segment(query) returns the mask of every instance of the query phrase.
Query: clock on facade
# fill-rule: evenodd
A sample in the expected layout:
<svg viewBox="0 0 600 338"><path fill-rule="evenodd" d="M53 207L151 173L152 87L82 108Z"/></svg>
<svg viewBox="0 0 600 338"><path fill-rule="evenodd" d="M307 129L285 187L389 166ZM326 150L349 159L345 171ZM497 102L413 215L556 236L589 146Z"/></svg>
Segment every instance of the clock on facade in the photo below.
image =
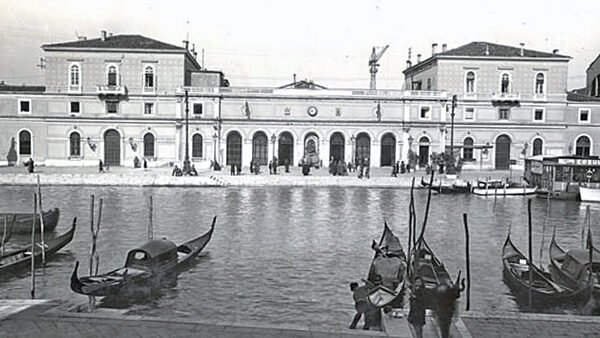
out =
<svg viewBox="0 0 600 338"><path fill-rule="evenodd" d="M318 112L317 108L314 106L310 106L307 110L308 115L312 117L316 116Z"/></svg>

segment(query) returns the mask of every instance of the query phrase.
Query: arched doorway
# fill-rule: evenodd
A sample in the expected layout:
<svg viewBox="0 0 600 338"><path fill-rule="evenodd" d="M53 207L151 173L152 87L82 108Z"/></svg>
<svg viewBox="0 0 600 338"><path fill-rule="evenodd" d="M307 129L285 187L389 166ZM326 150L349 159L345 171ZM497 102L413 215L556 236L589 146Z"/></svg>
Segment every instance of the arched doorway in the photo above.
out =
<svg viewBox="0 0 600 338"><path fill-rule="evenodd" d="M109 129L104 134L104 161L105 165L114 166L119 166L121 158L120 152L121 144L121 138L119 132L113 129Z"/></svg>
<svg viewBox="0 0 600 338"><path fill-rule="evenodd" d="M19 156L31 156L32 154L31 138L31 134L30 132L26 130L22 130L19 134Z"/></svg>
<svg viewBox="0 0 600 338"><path fill-rule="evenodd" d="M510 151L511 145L511 139L506 135L500 135L496 140L496 145L495 150L496 148L495 163L495 169L502 170L509 169Z"/></svg>
<svg viewBox="0 0 600 338"><path fill-rule="evenodd" d="M315 133L311 133L306 136L304 142L304 158L309 164L314 165L319 165L320 161L319 150L319 138Z"/></svg>
<svg viewBox="0 0 600 338"><path fill-rule="evenodd" d="M533 145L532 154L534 156L538 155L542 155L543 151L543 141L539 138L538 138L533 141Z"/></svg>
<svg viewBox="0 0 600 338"><path fill-rule="evenodd" d="M228 134L226 144L227 142L226 157L226 165L241 165L242 145L242 140L241 136L237 131L233 131Z"/></svg>
<svg viewBox="0 0 600 338"><path fill-rule="evenodd" d="M355 158L358 162L358 160L362 161L363 160L368 159L370 164L370 142L371 142L370 138L368 134L363 132L358 134L356 140Z"/></svg>
<svg viewBox="0 0 600 338"><path fill-rule="evenodd" d="M330 143L330 157L334 159L335 160L340 160L345 161L345 139L342 133L338 132L336 132L331 136Z"/></svg>
<svg viewBox="0 0 600 338"><path fill-rule="evenodd" d="M279 135L278 152L278 159L279 165L284 165L287 158L288 163L293 165L293 150L294 152L293 146L294 140L292 135L288 132L283 132Z"/></svg>
<svg viewBox="0 0 600 338"><path fill-rule="evenodd" d="M419 167L425 167L428 165L429 161L429 151L430 141L428 137L426 136L422 136L419 140Z"/></svg>
<svg viewBox="0 0 600 338"><path fill-rule="evenodd" d="M260 131L255 133L253 138L252 157L252 161L261 165L268 165L268 139L265 133Z"/></svg>
<svg viewBox="0 0 600 338"><path fill-rule="evenodd" d="M578 138L576 142L576 146L575 151L576 149L575 155L582 156L590 156L591 151L590 150L591 146L590 148L591 143L589 137L585 136L582 136Z"/></svg>
<svg viewBox="0 0 600 338"><path fill-rule="evenodd" d="M396 139L394 135L390 133L386 133L382 138L381 145L381 166L391 166L395 164L396 143Z"/></svg>

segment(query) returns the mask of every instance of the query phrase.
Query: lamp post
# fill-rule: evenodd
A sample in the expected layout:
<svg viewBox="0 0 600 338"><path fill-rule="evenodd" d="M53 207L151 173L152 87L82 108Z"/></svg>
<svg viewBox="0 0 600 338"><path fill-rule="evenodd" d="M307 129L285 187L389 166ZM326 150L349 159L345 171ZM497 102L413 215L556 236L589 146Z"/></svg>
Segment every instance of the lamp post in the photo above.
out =
<svg viewBox="0 0 600 338"><path fill-rule="evenodd" d="M356 150L355 146L356 138L353 134L350 139L351 139L352 151L352 163L355 164L356 164L356 161L355 156Z"/></svg>
<svg viewBox="0 0 600 338"><path fill-rule="evenodd" d="M188 90L185 90L185 155L183 163L183 168L182 170L184 174L190 174L191 172L191 167L189 157L189 111L188 94Z"/></svg>
<svg viewBox="0 0 600 338"><path fill-rule="evenodd" d="M218 136L216 132L213 135L213 160L215 167L217 163L217 140ZM216 170L216 168L213 169Z"/></svg>
<svg viewBox="0 0 600 338"><path fill-rule="evenodd" d="M271 138L273 153L273 157L272 155L273 161L273 166L277 166L277 163L275 163L275 159L276 155L275 150L275 145L277 138L275 134L272 134Z"/></svg>
<svg viewBox="0 0 600 338"><path fill-rule="evenodd" d="M449 174L455 174L455 159L453 147L454 145L454 125L455 109L457 105L457 95L453 95L452 97L451 110L451 124L450 147L450 163L448 163L447 172Z"/></svg>

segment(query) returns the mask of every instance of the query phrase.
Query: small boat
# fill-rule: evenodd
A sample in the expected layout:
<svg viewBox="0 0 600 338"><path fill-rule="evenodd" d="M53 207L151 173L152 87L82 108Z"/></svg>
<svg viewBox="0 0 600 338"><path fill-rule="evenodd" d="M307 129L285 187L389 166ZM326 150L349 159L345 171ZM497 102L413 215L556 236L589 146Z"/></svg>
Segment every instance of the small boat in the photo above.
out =
<svg viewBox="0 0 600 338"><path fill-rule="evenodd" d="M550 263L549 267L553 280L573 289L590 288L590 277L589 273L590 261L590 253L588 249L574 249L566 251L560 247L556 241L554 234L549 248ZM592 250L592 271L594 284L593 287L593 292L600 295L600 281L595 277L600 271L600 251L594 247Z"/></svg>
<svg viewBox="0 0 600 338"><path fill-rule="evenodd" d="M78 277L77 273L80 262L76 263L75 268L72 274L70 286L73 291L80 294L91 296L118 296L131 297L151 291L160 287L164 282L173 278L193 261L210 241L216 221L216 215L209 231L203 235L178 246L168 239L159 239L151 240L139 247L128 252L124 266L103 274L85 277Z"/></svg>
<svg viewBox="0 0 600 338"><path fill-rule="evenodd" d="M393 233L385 221L383 235L378 244L374 242L373 248L376 252L370 267L367 279L369 287L369 300L371 304L379 308L389 305L393 307L401 307L407 271L406 261L406 257L399 240Z"/></svg>
<svg viewBox="0 0 600 338"><path fill-rule="evenodd" d="M512 242L509 233L504 244L502 253L503 267L503 279L512 292L518 304L528 304L528 300L530 289L531 293L532 302L531 306L537 308L584 300L589 296L589 291L585 289L572 289L565 285L553 281L550 273L543 271L531 263L532 271L529 271L529 262L525 256L518 250ZM528 282L531 274L532 282Z"/></svg>
<svg viewBox="0 0 600 338"><path fill-rule="evenodd" d="M0 257L0 276L8 272L23 268L30 266L32 254L31 253L31 246L19 250L6 253L4 256ZM69 231L55 238L45 241L45 257L47 259L55 253L71 242L76 228L76 218L74 218L71 228ZM42 256L42 243L38 242L36 245L36 249L34 254L34 258L36 262L41 260Z"/></svg>
<svg viewBox="0 0 600 338"><path fill-rule="evenodd" d="M526 183L506 182L502 180L490 180L486 181L478 180L477 187L472 190L472 194L483 196L517 196L532 195L536 193L538 187L529 187Z"/></svg>
<svg viewBox="0 0 600 338"><path fill-rule="evenodd" d="M600 202L600 188L593 188L584 186L580 186L579 189L580 200L584 202Z"/></svg>
<svg viewBox="0 0 600 338"><path fill-rule="evenodd" d="M13 233L18 234L30 234L31 232L33 221L33 217L32 213L0 213L0 222L6 217L10 219L16 216L13 228ZM54 208L43 213L44 229L45 232L49 232L54 231L58 223L60 213L58 208ZM40 223L39 214L36 217L36 228L35 230L38 234L40 231Z"/></svg>
<svg viewBox="0 0 600 338"><path fill-rule="evenodd" d="M460 179L450 179L444 180L436 178L431 185L431 189L436 192L443 194L462 193L467 193L471 192L472 187L470 182ZM421 179L421 186L428 188L429 186L429 182L426 182L422 176Z"/></svg>

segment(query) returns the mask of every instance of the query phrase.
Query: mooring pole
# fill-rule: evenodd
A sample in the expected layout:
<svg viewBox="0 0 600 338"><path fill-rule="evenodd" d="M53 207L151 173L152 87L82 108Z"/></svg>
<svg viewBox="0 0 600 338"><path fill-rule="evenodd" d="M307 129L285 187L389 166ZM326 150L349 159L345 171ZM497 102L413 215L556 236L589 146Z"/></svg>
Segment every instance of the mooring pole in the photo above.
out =
<svg viewBox="0 0 600 338"><path fill-rule="evenodd" d="M469 234L467 214L463 212L463 220L465 232L465 236L466 264L467 286L467 292L466 307L465 311L469 311L470 307L470 291L471 287L470 272L470 255L469 251L470 246L469 241Z"/></svg>
<svg viewBox="0 0 600 338"><path fill-rule="evenodd" d="M40 219L40 225L41 241L42 253L41 251L42 257L42 265L45 266L46 262L45 255L45 251L46 245L45 247L44 230L43 210L42 207L42 197L41 190L40 177L38 173L37 177L37 181L38 197L39 208L38 212Z"/></svg>
<svg viewBox="0 0 600 338"><path fill-rule="evenodd" d="M31 299L35 299L35 236L36 218L38 201L37 200L37 194L34 193L34 206L33 219L31 237L31 253L30 257L31 261L31 289L30 293L31 295Z"/></svg>
<svg viewBox="0 0 600 338"><path fill-rule="evenodd" d="M529 307L532 308L532 291L533 277L532 244L532 227L531 206L532 200L530 197L528 200L528 251L529 257L528 261L529 265L529 282L528 295Z"/></svg>

